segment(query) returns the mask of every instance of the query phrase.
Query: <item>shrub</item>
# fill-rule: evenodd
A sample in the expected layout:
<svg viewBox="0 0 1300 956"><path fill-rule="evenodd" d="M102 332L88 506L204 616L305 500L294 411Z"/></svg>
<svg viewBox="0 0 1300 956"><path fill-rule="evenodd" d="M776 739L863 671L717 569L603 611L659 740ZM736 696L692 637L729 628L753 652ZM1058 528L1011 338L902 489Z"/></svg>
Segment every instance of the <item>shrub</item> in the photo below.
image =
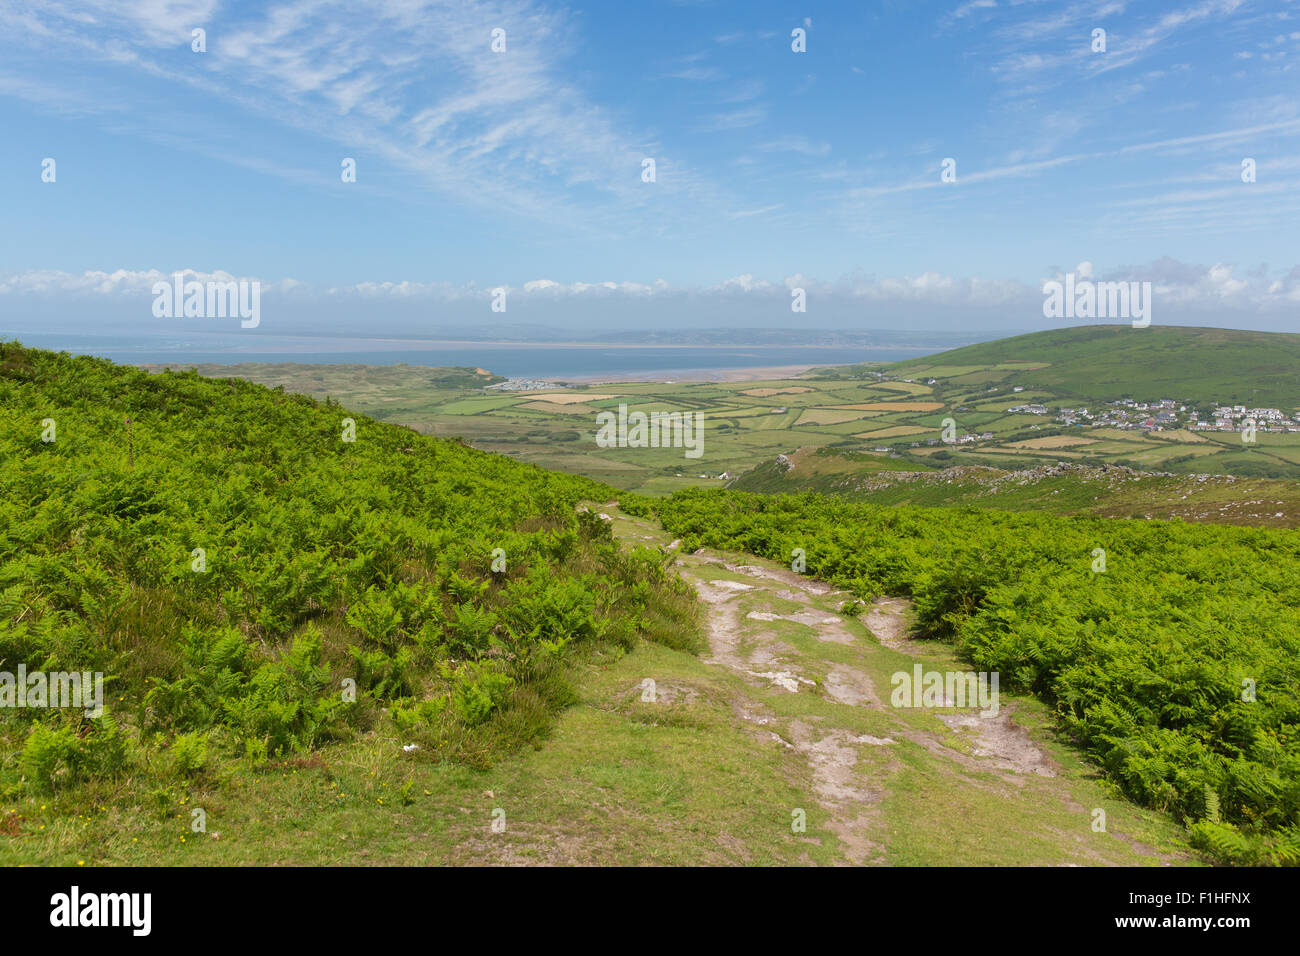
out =
<svg viewBox="0 0 1300 956"><path fill-rule="evenodd" d="M1047 700L1077 743L1135 800L1187 820L1195 844L1215 858L1240 862L1284 862L1292 857L1300 826L1300 632L1300 538L1292 531L1169 522L1074 518L960 509L885 508L817 495L755 495L737 492L689 490L661 500L624 498L621 506L630 513L657 513L665 528L691 546L742 549L783 561L794 547L807 545L808 571L862 597L874 591L912 597L920 633L952 642L979 669L1000 672L1004 687L1030 690ZM1106 573L1092 572L1093 550L1103 545L1108 556Z"/></svg>
<svg viewBox="0 0 1300 956"><path fill-rule="evenodd" d="M182 776L192 776L202 771L207 763L208 755L206 736L198 732L178 735L171 745L171 755L176 772Z"/></svg>
<svg viewBox="0 0 1300 956"><path fill-rule="evenodd" d="M19 758L19 768L30 787L39 793L53 793L56 786L56 778L60 771L69 771L74 763L78 742L74 734L67 728L52 728L37 724L27 737Z"/></svg>
<svg viewBox="0 0 1300 956"><path fill-rule="evenodd" d="M494 710L502 706L514 689L515 680L507 675L481 667L468 666L460 673L453 696L454 705L459 718L468 726L475 726L486 720Z"/></svg>

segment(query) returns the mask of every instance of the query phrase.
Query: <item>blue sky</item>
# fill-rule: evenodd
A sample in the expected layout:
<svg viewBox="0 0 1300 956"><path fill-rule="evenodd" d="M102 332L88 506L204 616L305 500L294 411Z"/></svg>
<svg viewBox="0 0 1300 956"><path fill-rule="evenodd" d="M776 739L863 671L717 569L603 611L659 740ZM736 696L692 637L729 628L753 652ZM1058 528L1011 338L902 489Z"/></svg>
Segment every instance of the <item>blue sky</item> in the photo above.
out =
<svg viewBox="0 0 1300 956"><path fill-rule="evenodd" d="M516 291L511 319L573 325L738 322L791 325L787 288L810 288L808 325L1032 326L1043 280L1089 262L1098 276L1153 280L1166 302L1159 319L1300 331L1300 1L1276 0L873 2L656 2L559 5L541 2L224 3L212 1L0 3L0 306L15 322L96 296L139 296L154 274L184 270L260 278L292 328L320 318L358 332L357 302L377 321L435 303L450 322L481 311L492 286ZM357 183L340 182L343 158L357 160ZM940 163L955 158L956 183L940 182ZM43 158L56 159L56 182L41 182ZM656 182L641 182L643 158L656 159ZM191 50L193 28L206 29L206 53ZM1243 184L1240 164L1254 158L1258 180ZM805 30L807 52L791 51L793 29ZM505 30L506 52L491 50L494 28ZM1106 30L1106 51L1092 50L1095 29Z"/></svg>

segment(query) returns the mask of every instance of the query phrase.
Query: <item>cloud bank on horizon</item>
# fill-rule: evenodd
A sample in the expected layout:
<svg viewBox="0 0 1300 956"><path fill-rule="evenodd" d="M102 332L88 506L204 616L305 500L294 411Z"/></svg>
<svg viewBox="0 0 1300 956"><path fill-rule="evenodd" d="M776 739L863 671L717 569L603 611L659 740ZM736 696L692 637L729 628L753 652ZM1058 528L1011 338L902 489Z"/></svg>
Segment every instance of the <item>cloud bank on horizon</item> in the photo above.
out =
<svg viewBox="0 0 1300 956"><path fill-rule="evenodd" d="M579 329L767 327L1031 330L1057 324L1044 319L1042 283L1068 273L1153 284L1153 321L1300 331L1300 95L1300 0L1188 0L1158 4L1029 0L815 5L794 18L785 3L678 3L566 6L533 0L385 0L369 5L291 0L246 5L209 0L73 1L36 7L0 0L0 159L6 187L0 214L0 331L174 328L152 316L150 288L175 273L261 281L263 331L416 334L428 326L530 324ZM791 314L794 291L804 290L807 312ZM507 314L492 312L493 290L503 290Z"/></svg>
<svg viewBox="0 0 1300 956"><path fill-rule="evenodd" d="M935 273L899 278L879 278L858 273L830 282L796 274L776 282L743 275L707 287L674 286L661 279L650 283L561 283L542 279L488 289L469 284L370 281L340 287L179 269L181 282L201 286L257 280L265 315L274 317L264 332L298 335L326 332L376 336L446 335L450 330L541 329L608 331L745 328L934 331L1021 331L1106 321L1107 315L1047 320L1042 288L1014 281L951 277ZM1154 324L1193 324L1293 332L1300 304L1300 266L1278 279L1261 270L1238 277L1230 267L1219 265L1204 269L1165 259L1142 267L1099 273L1086 260L1069 270L1082 282L1150 282ZM157 319L149 308L157 290L175 287L178 273L118 270L112 273L27 272L0 278L0 296L15 330L30 332L176 332L182 319ZM224 333L236 328L234 318L188 319L188 330ZM791 313L792 297L801 291L809 305L803 314ZM1057 271L1045 280L1060 282L1066 274ZM493 300L504 301L506 308L493 312Z"/></svg>

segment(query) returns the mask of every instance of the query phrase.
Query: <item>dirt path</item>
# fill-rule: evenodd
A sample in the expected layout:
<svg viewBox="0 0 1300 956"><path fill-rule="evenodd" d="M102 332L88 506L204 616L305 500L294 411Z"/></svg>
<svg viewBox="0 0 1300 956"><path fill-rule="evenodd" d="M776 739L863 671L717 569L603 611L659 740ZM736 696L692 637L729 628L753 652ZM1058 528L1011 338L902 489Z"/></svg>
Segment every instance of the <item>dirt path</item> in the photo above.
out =
<svg viewBox="0 0 1300 956"><path fill-rule="evenodd" d="M806 783L810 841L815 811L821 828L837 840L841 862L848 864L909 863L933 851L926 841L952 841L955 862L985 862L992 848L1014 859L1021 843L1028 862L1068 865L1134 862L1134 857L1170 862L1132 833L1098 832L1094 823L1100 790L1075 758L1049 742L1041 706L1032 701L1012 701L1000 692L996 709L942 696L940 706L895 706L892 692L900 674L966 672L946 647L909 639L910 604L899 598L880 598L858 618L841 615L837 609L850 595L765 560L705 551L682 555L661 531L608 505L619 538L678 552L677 570L707 607L708 663L735 676L731 710L739 722L789 755L790 774ZM1028 727L1019 718L1027 708L1035 713ZM962 847L974 848L962 859Z"/></svg>

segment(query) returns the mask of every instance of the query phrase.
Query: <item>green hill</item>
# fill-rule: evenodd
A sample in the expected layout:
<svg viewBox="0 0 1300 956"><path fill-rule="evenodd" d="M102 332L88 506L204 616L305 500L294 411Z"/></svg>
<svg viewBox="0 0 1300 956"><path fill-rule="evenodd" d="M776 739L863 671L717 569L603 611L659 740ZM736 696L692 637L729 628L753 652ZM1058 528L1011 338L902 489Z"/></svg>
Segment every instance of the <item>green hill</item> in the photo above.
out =
<svg viewBox="0 0 1300 956"><path fill-rule="evenodd" d="M929 507L975 507L983 509L1061 514L1089 514L1103 517L1177 519L1195 522L1296 528L1300 523L1300 482L1290 480L1141 472L1123 467L1058 462L1013 470L983 466L960 466L930 471L910 470L899 460L825 447L804 449L764 463L728 482L729 489L762 493L819 492L880 505L913 505Z"/></svg>
<svg viewBox="0 0 1300 956"><path fill-rule="evenodd" d="M95 359L36 351L9 342L0 349L0 698L0 793L7 800L59 806L51 831L115 807L154 807L164 816L183 813L190 794L228 792L234 767L286 766L335 740L372 739L477 766L547 733L552 718L572 697L564 676L571 656L653 640L684 648L694 639L694 605L656 553L622 551L611 537L608 521L578 507L583 500L606 501L608 489L586 479L554 473L347 412L335 405L233 379L205 379L192 372L155 374ZM88 678L83 696L55 707L53 675L21 689L15 676L102 673L102 713Z"/></svg>
<svg viewBox="0 0 1300 956"><path fill-rule="evenodd" d="M237 377L260 384L283 387L287 390L323 398L344 393L361 400L381 394L390 400L396 395L418 395L430 389L476 389L506 381L504 377L479 368L460 366L415 366L399 363L388 365L333 364L327 365L286 362L282 363L190 364L147 364L140 366L151 372L168 370L183 371L192 368L205 377Z"/></svg>
<svg viewBox="0 0 1300 956"><path fill-rule="evenodd" d="M1041 388L1063 398L1105 401L1128 398L1146 402L1169 398L1189 401L1287 408L1300 407L1300 334L1163 326L1136 329L1119 324L1055 329L969 346L889 366L890 372L938 375L941 370L959 371L961 367L1024 363L1034 367L1008 370L1001 378L1029 388ZM960 374L952 379L961 385Z"/></svg>

